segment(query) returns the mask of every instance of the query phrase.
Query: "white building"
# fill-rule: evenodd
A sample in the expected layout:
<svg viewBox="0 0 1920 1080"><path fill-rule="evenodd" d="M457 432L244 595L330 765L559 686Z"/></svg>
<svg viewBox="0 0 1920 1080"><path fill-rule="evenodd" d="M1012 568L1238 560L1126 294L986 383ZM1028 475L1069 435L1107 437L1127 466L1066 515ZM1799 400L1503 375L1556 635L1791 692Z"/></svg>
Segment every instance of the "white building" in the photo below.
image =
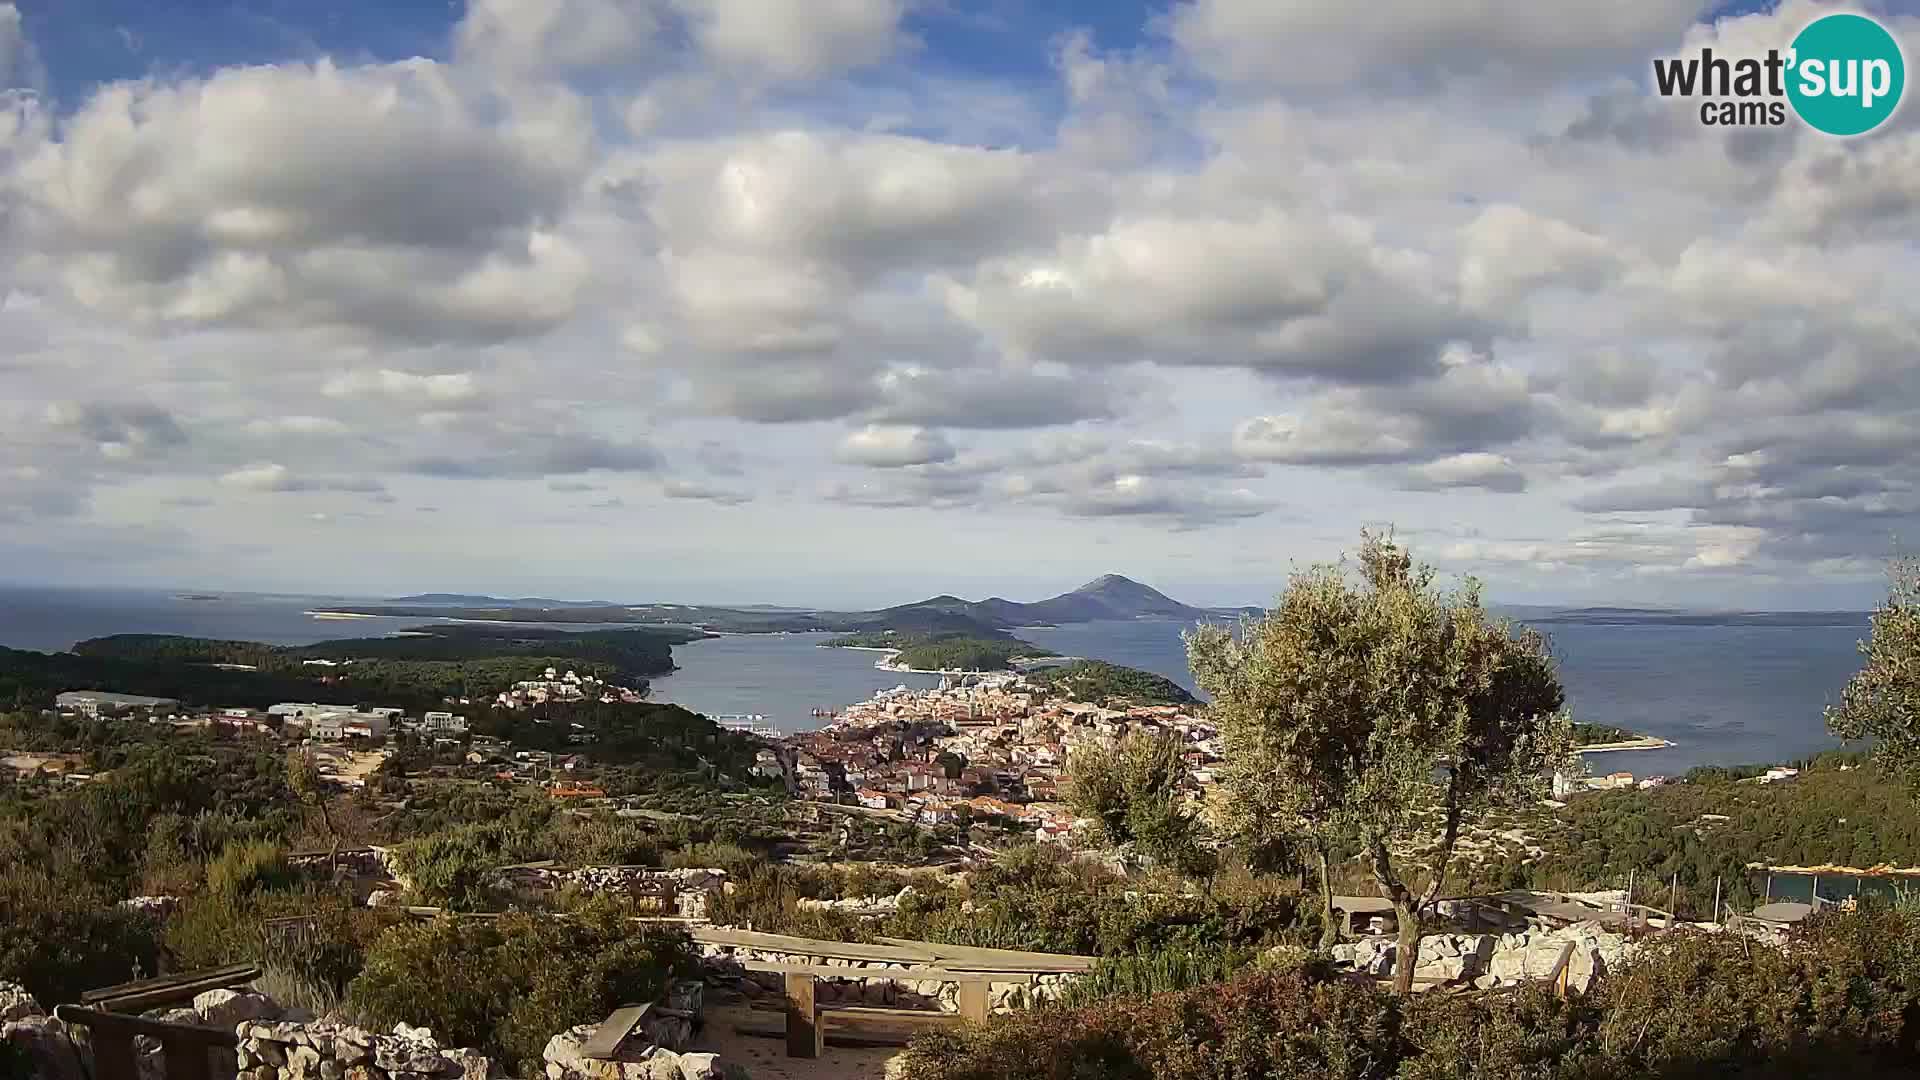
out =
<svg viewBox="0 0 1920 1080"><path fill-rule="evenodd" d="M56 707L96 718L104 711L109 713L120 710L143 710L149 712L170 712L177 709L180 703L177 699L113 693L101 691L70 691L57 694Z"/></svg>
<svg viewBox="0 0 1920 1080"><path fill-rule="evenodd" d="M451 734L462 733L468 730L468 724L466 718L442 711L431 711L423 714L421 725L423 731L433 734Z"/></svg>

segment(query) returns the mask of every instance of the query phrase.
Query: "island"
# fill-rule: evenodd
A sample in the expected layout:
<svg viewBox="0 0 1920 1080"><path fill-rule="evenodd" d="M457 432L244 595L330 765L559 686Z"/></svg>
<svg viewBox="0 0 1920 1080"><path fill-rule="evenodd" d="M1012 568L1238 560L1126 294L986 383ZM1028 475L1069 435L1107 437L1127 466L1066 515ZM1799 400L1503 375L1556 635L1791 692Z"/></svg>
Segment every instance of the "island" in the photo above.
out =
<svg viewBox="0 0 1920 1080"><path fill-rule="evenodd" d="M1635 732L1614 726L1590 723L1574 723L1575 749L1576 753L1595 753L1626 750L1646 750L1668 748L1675 745L1668 740Z"/></svg>
<svg viewBox="0 0 1920 1080"><path fill-rule="evenodd" d="M656 628L575 632L544 628L447 624L416 626L392 636L332 640L299 647L170 635L122 634L81 641L66 652L44 653L0 648L0 697L27 701L65 690L113 690L209 705L266 706L277 702L352 698L414 708L435 708L448 697L486 697L516 683L541 677L548 667L644 690L650 678L674 671L671 646L713 636L698 630Z"/></svg>
<svg viewBox="0 0 1920 1080"><path fill-rule="evenodd" d="M314 617L374 617L435 618L495 622L683 626L724 633L825 632L851 634L885 631L929 637L958 635L987 640L1013 640L1012 629L1109 620L1211 621L1259 613L1257 608L1202 608L1181 603L1150 587L1117 574L1107 574L1066 593L1028 604L994 597L976 602L945 594L912 603L865 611L779 609L760 605L726 606L559 601L543 598L506 599L466 594L421 594L379 604L331 606L312 610Z"/></svg>
<svg viewBox="0 0 1920 1080"><path fill-rule="evenodd" d="M1017 669L1024 662L1052 657L1056 654L1032 643L1009 636L986 638L957 634L916 636L880 631L843 636L823 643L823 647L866 649L887 653L876 665L883 670L902 672L973 674Z"/></svg>

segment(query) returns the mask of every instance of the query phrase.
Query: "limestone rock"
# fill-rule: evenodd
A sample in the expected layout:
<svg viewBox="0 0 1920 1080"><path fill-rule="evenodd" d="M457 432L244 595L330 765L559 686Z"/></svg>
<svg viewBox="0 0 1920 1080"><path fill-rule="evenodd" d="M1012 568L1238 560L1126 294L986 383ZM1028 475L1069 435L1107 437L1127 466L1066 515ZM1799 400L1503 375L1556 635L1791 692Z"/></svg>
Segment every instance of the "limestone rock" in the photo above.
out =
<svg viewBox="0 0 1920 1080"><path fill-rule="evenodd" d="M373 1052L373 1036L362 1029L355 1027L346 1027L336 1030L333 1040L334 1059L344 1066L356 1066L363 1065L371 1061Z"/></svg>
<svg viewBox="0 0 1920 1080"><path fill-rule="evenodd" d="M47 1015L33 996L22 985L12 982L0 982L0 1024L37 1017L43 1017Z"/></svg>
<svg viewBox="0 0 1920 1080"><path fill-rule="evenodd" d="M405 1072L432 1075L438 1075L447 1065L434 1044L396 1036L375 1037L373 1045L373 1058L375 1066L389 1073Z"/></svg>
<svg viewBox="0 0 1920 1080"><path fill-rule="evenodd" d="M1466 960L1460 956L1455 954L1435 957L1431 962L1421 963L1416 969L1416 977L1441 979L1451 981L1461 978L1465 971Z"/></svg>
<svg viewBox="0 0 1920 1080"><path fill-rule="evenodd" d="M472 1049L442 1050L442 1058L447 1064L445 1075L456 1077L460 1080L490 1080L500 1075L500 1070L495 1067L490 1059Z"/></svg>
<svg viewBox="0 0 1920 1080"><path fill-rule="evenodd" d="M230 1028L242 1021L278 1018L282 1012L280 1006L270 998L263 994L222 989L204 991L193 999L193 1009L210 1026Z"/></svg>
<svg viewBox="0 0 1920 1080"><path fill-rule="evenodd" d="M689 1053L680 1056L679 1067L681 1080L723 1080L724 1075L716 1053Z"/></svg>
<svg viewBox="0 0 1920 1080"><path fill-rule="evenodd" d="M581 1025L552 1036L543 1051L543 1060L548 1063L548 1075L556 1080L569 1076L584 1076L589 1074L591 1064L582 1054L586 1040L591 1037L596 1025Z"/></svg>
<svg viewBox="0 0 1920 1080"><path fill-rule="evenodd" d="M291 1080L319 1080L319 1067L321 1058L317 1050L309 1046L294 1046L288 1050L286 1069Z"/></svg>
<svg viewBox="0 0 1920 1080"><path fill-rule="evenodd" d="M392 1034L398 1037L435 1046L439 1046L430 1028L409 1025L403 1021L394 1026Z"/></svg>
<svg viewBox="0 0 1920 1080"><path fill-rule="evenodd" d="M26 1060L31 1070L28 1075L44 1080L81 1080L92 1073L91 1053L80 1044L70 1042L67 1026L59 1020L41 1015L30 1015L8 1022L0 1023L0 1044Z"/></svg>

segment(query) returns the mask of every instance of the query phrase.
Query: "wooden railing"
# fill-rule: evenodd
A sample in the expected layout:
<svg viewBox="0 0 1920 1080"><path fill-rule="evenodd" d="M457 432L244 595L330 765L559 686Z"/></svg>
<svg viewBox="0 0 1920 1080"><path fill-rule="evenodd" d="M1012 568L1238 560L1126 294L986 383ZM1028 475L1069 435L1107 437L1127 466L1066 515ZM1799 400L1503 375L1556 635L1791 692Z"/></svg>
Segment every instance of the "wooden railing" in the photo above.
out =
<svg viewBox="0 0 1920 1080"><path fill-rule="evenodd" d="M166 1080L211 1080L214 1074L209 1055L216 1052L227 1056L229 1067L220 1071L231 1076L238 1039L234 1031L164 1022L72 1005L59 1005L55 1011L56 1019L87 1028L94 1061L93 1080L137 1080L138 1074L135 1036L148 1036L161 1042Z"/></svg>
<svg viewBox="0 0 1920 1080"><path fill-rule="evenodd" d="M165 1005L189 1001L204 991L241 986L260 976L260 969L255 964L241 963L128 982L83 992L79 1000L82 1005L115 1012L138 1012Z"/></svg>

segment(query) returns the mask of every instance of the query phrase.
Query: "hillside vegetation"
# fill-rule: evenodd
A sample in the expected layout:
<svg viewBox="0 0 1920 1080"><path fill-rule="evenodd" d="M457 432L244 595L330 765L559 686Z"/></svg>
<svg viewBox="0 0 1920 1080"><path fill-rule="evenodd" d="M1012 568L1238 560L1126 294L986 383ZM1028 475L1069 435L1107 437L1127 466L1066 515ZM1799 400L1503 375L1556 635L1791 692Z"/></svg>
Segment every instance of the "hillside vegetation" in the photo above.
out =
<svg viewBox="0 0 1920 1080"><path fill-rule="evenodd" d="M68 653L40 653L0 648L0 703L45 707L61 690L94 689L175 698L190 704L260 707L283 701L340 700L416 709L437 707L447 696L489 696L519 681L536 678L549 666L643 688L648 677L673 670L671 645L703 637L695 631L647 629L572 633L552 629L436 626L407 631L406 636L335 640L308 646L275 646L261 643L163 635L117 635L81 641ZM307 665L313 659L331 660L336 666ZM235 670L214 665L243 665L257 670Z"/></svg>
<svg viewBox="0 0 1920 1080"><path fill-rule="evenodd" d="M1096 660L1081 659L1056 667L1049 667L1029 673L1026 682L1054 690L1074 700L1096 703L1108 707L1117 707L1124 703L1133 705L1196 704L1196 699L1186 689L1169 679L1149 672Z"/></svg>

